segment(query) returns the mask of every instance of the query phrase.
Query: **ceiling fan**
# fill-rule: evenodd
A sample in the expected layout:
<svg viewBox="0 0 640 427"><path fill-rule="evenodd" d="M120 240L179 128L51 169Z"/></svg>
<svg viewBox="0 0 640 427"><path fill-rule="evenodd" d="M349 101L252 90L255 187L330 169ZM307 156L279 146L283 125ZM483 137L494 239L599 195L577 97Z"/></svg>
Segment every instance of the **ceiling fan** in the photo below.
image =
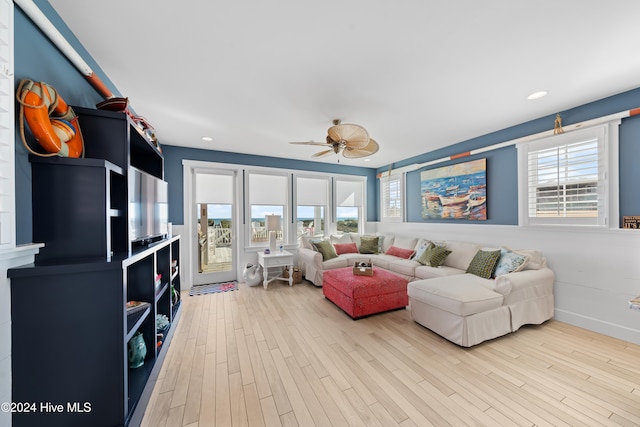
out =
<svg viewBox="0 0 640 427"><path fill-rule="evenodd" d="M379 146L376 141L369 137L368 132L362 126L354 124L342 124L338 118L333 121L333 126L329 128L327 132L326 143L310 141L306 142L290 142L294 144L310 145L328 147L328 149L318 152L312 155L314 157L322 157L334 153L339 155L340 151L345 158L359 158L368 156L378 152Z"/></svg>

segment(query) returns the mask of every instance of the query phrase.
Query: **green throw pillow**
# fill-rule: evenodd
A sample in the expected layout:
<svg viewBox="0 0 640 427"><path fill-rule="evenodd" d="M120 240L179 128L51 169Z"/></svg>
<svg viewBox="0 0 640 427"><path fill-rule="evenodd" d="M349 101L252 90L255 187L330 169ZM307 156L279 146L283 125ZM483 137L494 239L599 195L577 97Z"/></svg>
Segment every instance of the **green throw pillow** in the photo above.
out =
<svg viewBox="0 0 640 427"><path fill-rule="evenodd" d="M497 265L501 252L500 250L488 251L479 250L474 257L466 271L467 272L478 276L487 279L491 278Z"/></svg>
<svg viewBox="0 0 640 427"><path fill-rule="evenodd" d="M338 257L333 246L329 240L319 240L321 241L312 242L313 246L315 247L317 251L321 253L324 261L332 259Z"/></svg>
<svg viewBox="0 0 640 427"><path fill-rule="evenodd" d="M378 237L361 236L360 253L362 254L378 254Z"/></svg>
<svg viewBox="0 0 640 427"><path fill-rule="evenodd" d="M451 251L439 246L431 246L424 251L417 260L421 264L433 267L437 267L443 264L448 255L451 254Z"/></svg>

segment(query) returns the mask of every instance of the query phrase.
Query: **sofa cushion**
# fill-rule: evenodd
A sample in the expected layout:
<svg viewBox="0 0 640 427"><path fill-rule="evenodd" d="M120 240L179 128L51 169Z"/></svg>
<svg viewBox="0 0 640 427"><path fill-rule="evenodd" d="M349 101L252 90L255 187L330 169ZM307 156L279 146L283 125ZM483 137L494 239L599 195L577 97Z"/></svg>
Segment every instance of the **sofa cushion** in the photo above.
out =
<svg viewBox="0 0 640 427"><path fill-rule="evenodd" d="M467 316L501 307L504 296L489 289L480 282L489 280L471 274L464 274L454 277L446 277L415 281L408 284L408 296L411 298L460 316Z"/></svg>
<svg viewBox="0 0 640 427"><path fill-rule="evenodd" d="M405 259L409 259L414 255L415 251L412 249L408 249L400 248L395 246L391 246L385 253L387 255L395 256L399 258Z"/></svg>
<svg viewBox="0 0 640 427"><path fill-rule="evenodd" d="M493 250L489 251L483 250L479 250L476 254L467 268L466 272L476 275L485 279L488 279L492 277L501 254L501 250Z"/></svg>
<svg viewBox="0 0 640 427"><path fill-rule="evenodd" d="M441 247L433 246L423 252L423 253L417 261L421 264L426 265L433 267L437 267L443 264L446 259L451 253L451 251Z"/></svg>
<svg viewBox="0 0 640 427"><path fill-rule="evenodd" d="M384 269L389 270L390 263L399 259L395 256L391 256L384 254L374 254L369 256L373 265Z"/></svg>
<svg viewBox="0 0 640 427"><path fill-rule="evenodd" d="M333 245L335 249L336 255L340 255L348 253L359 253L358 249L355 242L351 242L353 243L336 243Z"/></svg>
<svg viewBox="0 0 640 427"><path fill-rule="evenodd" d="M495 270L494 275L496 277L513 272L521 271L525 266L529 259L528 255L518 254L502 247L499 260Z"/></svg>
<svg viewBox="0 0 640 427"><path fill-rule="evenodd" d="M321 253L324 261L326 261L338 257L333 246L328 240L321 240L319 241L311 241L317 251Z"/></svg>
<svg viewBox="0 0 640 427"><path fill-rule="evenodd" d="M378 254L378 236L360 236L361 243L358 251L362 254Z"/></svg>
<svg viewBox="0 0 640 427"><path fill-rule="evenodd" d="M444 265L457 268L466 271L473 258L481 247L477 244L473 243L456 241L446 241L446 249L451 250L451 255L445 260Z"/></svg>
<svg viewBox="0 0 640 427"><path fill-rule="evenodd" d="M329 260L323 261L322 266L323 270L329 270L339 268L346 267L351 265L348 259L343 256L333 258Z"/></svg>
<svg viewBox="0 0 640 427"><path fill-rule="evenodd" d="M427 279L439 277L444 277L448 276L465 274L466 271L455 268L442 265L443 266L436 267L426 266L420 265L415 268L415 277L418 279Z"/></svg>
<svg viewBox="0 0 640 427"><path fill-rule="evenodd" d="M415 260L405 259L399 259L394 261L390 261L388 269L392 272L411 277L415 277L415 271L417 267L421 266L421 264Z"/></svg>

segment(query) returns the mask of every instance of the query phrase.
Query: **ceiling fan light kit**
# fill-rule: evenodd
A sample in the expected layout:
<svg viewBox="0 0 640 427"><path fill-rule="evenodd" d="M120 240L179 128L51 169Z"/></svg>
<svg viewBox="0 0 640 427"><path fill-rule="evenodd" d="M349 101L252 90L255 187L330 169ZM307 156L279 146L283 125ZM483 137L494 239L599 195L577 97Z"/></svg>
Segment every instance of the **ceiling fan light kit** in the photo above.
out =
<svg viewBox="0 0 640 427"><path fill-rule="evenodd" d="M292 142L292 144L313 145L329 147L327 149L313 154L312 157L322 157L334 153L339 155L340 151L345 158L359 158L369 156L375 153L379 150L379 146L376 141L369 137L367 130L362 126L355 124L343 124L337 119L333 121L333 126L329 128L327 132L326 143L306 142Z"/></svg>

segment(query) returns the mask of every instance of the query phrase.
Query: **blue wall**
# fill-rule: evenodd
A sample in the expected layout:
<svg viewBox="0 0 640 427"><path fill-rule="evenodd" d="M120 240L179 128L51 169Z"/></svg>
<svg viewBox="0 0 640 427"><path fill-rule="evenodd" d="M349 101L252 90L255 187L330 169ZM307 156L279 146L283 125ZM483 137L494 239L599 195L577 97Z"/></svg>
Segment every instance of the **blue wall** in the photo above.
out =
<svg viewBox="0 0 640 427"><path fill-rule="evenodd" d="M15 6L14 23L14 69L16 90L21 80L26 79L45 82L53 86L68 104L92 108L103 99L74 67L30 20L19 7ZM32 243L31 165L28 160L28 153L22 143L18 132L16 132L16 244ZM78 52L94 71L113 92L118 94L115 88L46 0L35 0L36 4ZM16 121L18 116L16 108Z"/></svg>
<svg viewBox="0 0 640 427"><path fill-rule="evenodd" d="M453 161L449 161L407 173L406 194L407 218L409 222L462 222L466 224L493 224L514 225L518 223L517 161L517 152L514 146L504 148ZM421 216L420 175L422 171L472 160L480 158L487 158L487 221L445 220L424 220ZM640 192L637 185L640 179L640 115L623 119L620 129L619 140L620 152L619 170L620 188L620 216L640 215ZM554 114L465 141L393 164L393 169L414 164L419 164L545 131L552 129L555 118ZM640 88L560 112L564 126L640 107ZM387 171L388 166L377 169L381 173Z"/></svg>
<svg viewBox="0 0 640 427"><path fill-rule="evenodd" d="M169 221L178 224L183 224L183 173L182 160L184 159L242 165L269 167L296 170L363 176L367 177L367 221L375 221L377 216L378 197L376 173L374 169L323 163L235 153L188 148L173 146L162 146L165 159L165 179L168 183L169 199Z"/></svg>

